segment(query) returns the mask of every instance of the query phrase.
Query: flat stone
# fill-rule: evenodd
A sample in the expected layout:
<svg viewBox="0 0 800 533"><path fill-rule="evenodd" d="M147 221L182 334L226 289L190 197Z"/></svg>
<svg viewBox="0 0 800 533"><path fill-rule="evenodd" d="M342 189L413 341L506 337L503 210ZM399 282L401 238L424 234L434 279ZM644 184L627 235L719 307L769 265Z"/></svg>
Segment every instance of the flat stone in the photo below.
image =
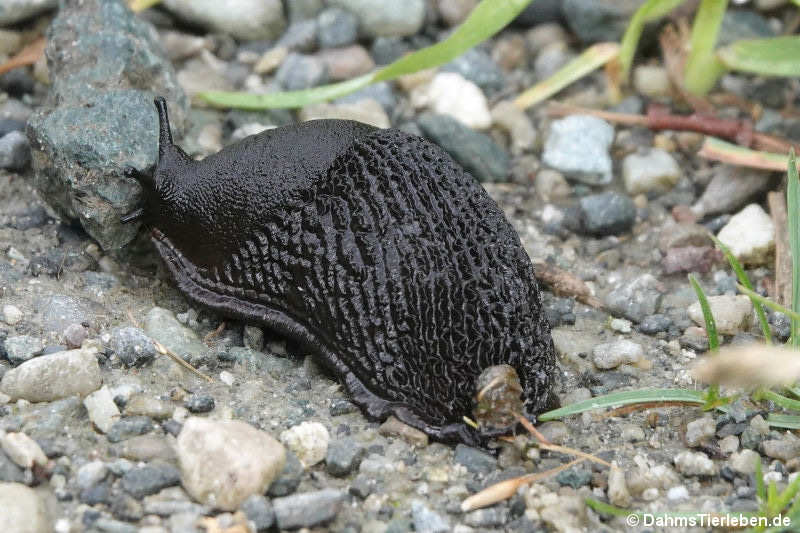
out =
<svg viewBox="0 0 800 533"><path fill-rule="evenodd" d="M115 421L111 426L106 435L108 440L114 443L122 441L132 437L148 433L154 429L153 421L149 417L143 416L127 416Z"/></svg>
<svg viewBox="0 0 800 533"><path fill-rule="evenodd" d="M622 339L614 342L600 344L594 348L592 353L593 361L596 367L602 370L606 370L615 368L623 364L637 363L643 356L643 349L641 345L627 339Z"/></svg>
<svg viewBox="0 0 800 533"><path fill-rule="evenodd" d="M762 193L770 188L772 183L771 177L774 173L767 171L727 165L721 165L714 169L714 175L700 198L691 208L692 213L699 219L714 215L728 213L740 208L760 197Z"/></svg>
<svg viewBox="0 0 800 533"><path fill-rule="evenodd" d="M43 341L39 338L26 335L7 337L4 342L4 346L8 360L15 365L19 365L33 358L36 353L41 351L44 347Z"/></svg>
<svg viewBox="0 0 800 533"><path fill-rule="evenodd" d="M485 475L497 469L497 459L490 455L480 450L461 444L457 444L454 454L454 461L464 466L469 472Z"/></svg>
<svg viewBox="0 0 800 533"><path fill-rule="evenodd" d="M637 323L642 321L647 316L654 314L661 298L661 294L658 290L658 281L650 274L643 274L631 280L623 281L620 285L609 292L603 301L610 312L615 315L623 316Z"/></svg>
<svg viewBox="0 0 800 533"><path fill-rule="evenodd" d="M156 350L153 343L143 330L135 327L119 327L113 329L110 333L110 337L108 345L116 354L126 367L135 367L142 366L153 360L156 355Z"/></svg>
<svg viewBox="0 0 800 533"><path fill-rule="evenodd" d="M761 457L759 453L753 450L747 449L743 449L742 451L732 454L728 462L728 466L734 471L744 475L750 475L756 472L756 464L761 462Z"/></svg>
<svg viewBox="0 0 800 533"><path fill-rule="evenodd" d="M193 330L181 324L172 312L166 309L155 307L149 311L145 317L144 331L147 335L189 362L201 361L208 356L209 349Z"/></svg>
<svg viewBox="0 0 800 533"><path fill-rule="evenodd" d="M94 349L79 349L40 356L6 372L0 383L0 391L15 399L23 399L33 402L48 402L74 395L85 396L99 388L102 383L102 377Z"/></svg>
<svg viewBox="0 0 800 533"><path fill-rule="evenodd" d="M282 445L267 433L240 421L215 421L191 416L186 421L177 439L176 450L180 464L182 484L188 493L196 500L207 505L230 511L237 510L250 495L264 493L272 482L280 473L286 460L285 452ZM237 446L230 446L234 441Z"/></svg>
<svg viewBox="0 0 800 533"><path fill-rule="evenodd" d="M338 513L342 503L346 497L346 493L336 489L329 488L318 491L299 494L273 499L273 504L277 525L280 530L315 526L324 524L335 518Z"/></svg>
<svg viewBox="0 0 800 533"><path fill-rule="evenodd" d="M704 417L692 421L687 424L686 437L686 444L691 447L696 447L715 436L716 432L716 423L712 417Z"/></svg>

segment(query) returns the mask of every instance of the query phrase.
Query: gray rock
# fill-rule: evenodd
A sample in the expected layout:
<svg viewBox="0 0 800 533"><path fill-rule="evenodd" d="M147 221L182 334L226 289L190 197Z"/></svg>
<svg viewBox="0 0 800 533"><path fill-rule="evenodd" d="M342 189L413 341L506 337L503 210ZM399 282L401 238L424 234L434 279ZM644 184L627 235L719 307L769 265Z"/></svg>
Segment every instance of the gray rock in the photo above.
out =
<svg viewBox="0 0 800 533"><path fill-rule="evenodd" d="M48 332L61 333L71 324L92 323L97 322L98 317L108 314L104 307L98 303L88 299L79 297L55 294L40 299L36 302L40 313L39 319L43 329Z"/></svg>
<svg viewBox="0 0 800 533"><path fill-rule="evenodd" d="M724 14L717 41L717 47L726 46L736 41L747 39L755 39L773 37L776 35L775 30L770 26L769 22L766 18L752 10L728 9Z"/></svg>
<svg viewBox="0 0 800 533"><path fill-rule="evenodd" d="M591 480L591 472L583 468L577 467L560 472L556 477L556 480L563 486L569 486L576 489L589 484Z"/></svg>
<svg viewBox="0 0 800 533"><path fill-rule="evenodd" d="M364 447L353 439L348 438L336 440L329 443L325 459L327 472L333 476L342 477L346 476L357 469L366 451Z"/></svg>
<svg viewBox="0 0 800 533"><path fill-rule="evenodd" d="M4 347L8 358L11 363L15 365L19 365L34 357L34 354L42 350L44 346L43 341L39 338L26 335L7 337L4 342Z"/></svg>
<svg viewBox="0 0 800 533"><path fill-rule="evenodd" d="M102 383L102 378L94 349L81 349L54 353L34 358L7 372L0 383L0 390L14 399L23 399L33 402L48 402L74 395L85 396L99 388Z"/></svg>
<svg viewBox="0 0 800 533"><path fill-rule="evenodd" d="M135 522L139 520L143 517L144 513L142 504L136 499L124 493L118 493L112 497L110 508L112 513L115 517L126 522L120 522L125 528L130 526L127 522ZM110 531L107 527L105 530Z"/></svg>
<svg viewBox="0 0 800 533"><path fill-rule="evenodd" d="M441 68L442 71L455 72L460 74L466 79L474 83L484 90L499 90L505 85L505 77L502 71L489 54L478 48L471 48Z"/></svg>
<svg viewBox="0 0 800 533"><path fill-rule="evenodd" d="M286 459L285 464L278 478L273 481L268 490L267 494L272 497L279 497L288 495L294 492L300 484L304 473L304 469L300 461L294 453L290 450L286 450Z"/></svg>
<svg viewBox="0 0 800 533"><path fill-rule="evenodd" d="M149 417L143 416L128 416L120 419L113 423L106 436L110 442L115 443L136 436L148 433L154 429L153 421Z"/></svg>
<svg viewBox="0 0 800 533"><path fill-rule="evenodd" d="M605 41L620 41L632 15L644 0L564 0L562 7L564 17L568 25L583 43L591 43Z"/></svg>
<svg viewBox="0 0 800 533"><path fill-rule="evenodd" d="M580 201L580 205L584 230L589 234L599 236L613 235L623 233L631 229L636 218L636 207L632 200L626 195L614 192L607 192L583 197Z"/></svg>
<svg viewBox="0 0 800 533"><path fill-rule="evenodd" d="M318 29L318 37L320 48L328 48L345 46L356 42L358 31L358 18L352 12L339 8L334 7L323 10L317 17Z"/></svg>
<svg viewBox="0 0 800 533"><path fill-rule="evenodd" d="M214 409L215 403L214 399L212 396L205 394L191 394L184 402L184 406L192 413L207 413Z"/></svg>
<svg viewBox="0 0 800 533"><path fill-rule="evenodd" d="M495 528L500 527L507 523L510 516L510 512L508 508L495 506L490 508L475 510L464 515L464 522L469 526L477 528Z"/></svg>
<svg viewBox="0 0 800 533"><path fill-rule="evenodd" d="M298 90L310 88L325 83L327 79L327 68L324 62L315 57L295 53L291 53L284 61L276 74L276 79L285 90Z"/></svg>
<svg viewBox="0 0 800 533"><path fill-rule="evenodd" d="M45 105L30 117L28 133L32 151L35 185L44 199L66 220L79 221L87 232L105 249L120 247L132 239L137 231L137 226L123 226L118 218L138 204L139 184L122 176L122 168L128 164L143 170L155 164L157 151L157 120L152 103L155 94L163 95L169 100L172 123L180 130L187 103L170 64L164 57L154 29L140 18L134 16L120 0L64 1L58 16L48 29L46 53L52 85Z"/></svg>
<svg viewBox="0 0 800 533"><path fill-rule="evenodd" d="M80 324L74 323L66 327L63 333L63 338L68 348L80 348L88 335L87 329Z"/></svg>
<svg viewBox="0 0 800 533"><path fill-rule="evenodd" d="M639 331L645 334L652 335L663 331L667 331L673 324L672 320L668 316L661 314L653 314L645 317L638 326Z"/></svg>
<svg viewBox="0 0 800 533"><path fill-rule="evenodd" d="M164 5L174 14L183 20L206 28L215 32L229 34L238 40L268 40L276 38L284 31L286 23L283 10L283 3L279 0L228 0L221 2L214 0L165 0Z"/></svg>
<svg viewBox="0 0 800 533"><path fill-rule="evenodd" d="M121 479L122 488L133 496L140 499L146 496L156 493L164 488L180 484L180 473L177 468L168 464L152 463L142 466L133 468L124 474Z"/></svg>
<svg viewBox="0 0 800 533"><path fill-rule="evenodd" d="M662 295L657 289L658 282L651 274L643 274L632 280L623 282L616 288L607 294L604 302L609 312L617 316L623 316L637 323L642 321L646 316L654 314Z"/></svg>
<svg viewBox="0 0 800 533"><path fill-rule="evenodd" d="M591 185L608 184L612 178L612 164L608 151L614 138L614 128L607 122L594 117L582 115L572 115L552 123L543 149L542 160L545 164L562 172L568 177Z"/></svg>
<svg viewBox="0 0 800 533"><path fill-rule="evenodd" d="M686 476L712 476L718 473L718 467L705 453L697 452L683 451L673 458L676 470Z"/></svg>
<svg viewBox="0 0 800 533"><path fill-rule="evenodd" d="M286 6L288 11L288 17L290 22L311 18L315 17L324 7L323 0L293 0L292 2L288 2Z"/></svg>
<svg viewBox="0 0 800 533"><path fill-rule="evenodd" d="M144 331L148 336L157 341L184 359L195 364L200 363L208 357L209 349L200 339L193 330L182 325L171 311L159 307L155 307L146 314Z"/></svg>
<svg viewBox="0 0 800 533"><path fill-rule="evenodd" d="M397 37L413 35L419 32L425 20L426 8L424 0L406 0L398 2L388 2L381 0L330 0L328 4L340 7L358 15L362 31L371 37Z"/></svg>
<svg viewBox="0 0 800 533"><path fill-rule="evenodd" d="M771 440L766 440L761 443L761 447L764 454L769 457L781 460L785 463L799 456L800 456L800 439L788 437L779 440L775 439Z"/></svg>
<svg viewBox="0 0 800 533"><path fill-rule="evenodd" d="M621 339L612 342L599 344L595 346L592 352L592 361L598 369L605 370L613 369L623 364L637 363L643 356L643 349L641 345L633 341L626 339Z"/></svg>
<svg viewBox="0 0 800 533"><path fill-rule="evenodd" d="M48 533L53 531L52 521L49 515L46 503L34 490L17 483L0 483L0 509L4 509L0 516L0 531L8 533Z"/></svg>
<svg viewBox="0 0 800 533"><path fill-rule="evenodd" d="M259 532L266 531L272 526L275 521L275 512L270 501L262 495L252 495L242 504L241 509L247 517L249 521L252 521L255 527L255 530Z"/></svg>
<svg viewBox="0 0 800 533"><path fill-rule="evenodd" d="M713 176L699 200L690 209L699 219L707 216L731 212L737 210L756 198L771 187L771 173L767 171L727 165L721 165L716 168Z"/></svg>
<svg viewBox="0 0 800 533"><path fill-rule="evenodd" d="M30 146L27 138L21 131L13 131L0 137L0 168L15 171L22 171L27 167L31 159Z"/></svg>
<svg viewBox="0 0 800 533"><path fill-rule="evenodd" d="M40 14L46 11L56 8L58 4L58 0L4 0L0 5L0 27L11 26L24 21Z"/></svg>
<svg viewBox="0 0 800 533"><path fill-rule="evenodd" d="M95 460L87 463L80 467L76 474L76 485L80 490L84 490L105 480L109 473L109 469L105 463L99 460Z"/></svg>
<svg viewBox="0 0 800 533"><path fill-rule="evenodd" d="M416 533L446 533L450 531L450 526L446 518L430 509L421 500L413 500L411 504L412 519Z"/></svg>
<svg viewBox="0 0 800 533"><path fill-rule="evenodd" d="M707 440L714 437L716 430L716 424L713 418L709 417L703 417L687 423L686 436L686 442L689 447L697 447Z"/></svg>
<svg viewBox="0 0 800 533"><path fill-rule="evenodd" d="M418 118L417 123L426 136L443 148L459 163L479 181L483 182L500 181L506 181L510 168L509 157L489 136L476 132L465 126L455 119L449 116L425 113Z"/></svg>
<svg viewBox="0 0 800 533"><path fill-rule="evenodd" d="M335 518L343 501L346 497L346 492L329 488L318 491L299 494L273 499L273 505L278 529L292 529L304 527L312 527L324 524Z"/></svg>
<svg viewBox="0 0 800 533"><path fill-rule="evenodd" d="M319 27L315 19L305 20L292 23L291 25L279 40L275 46L287 49L288 51L303 52L308 53L312 52L317 48Z"/></svg>
<svg viewBox="0 0 800 533"><path fill-rule="evenodd" d="M671 189L679 180L682 175L681 169L670 153L662 149L653 148L641 153L628 154L623 161L623 177L627 192L632 195L642 193L647 194L653 192L665 192Z"/></svg>
<svg viewBox="0 0 800 533"><path fill-rule="evenodd" d="M109 346L116 354L124 365L127 367L141 366L153 360L156 355L156 350L153 343L143 330L135 327L118 327L111 330Z"/></svg>
<svg viewBox="0 0 800 533"><path fill-rule="evenodd" d="M493 471L497 468L497 461L494 457L475 448L461 444L457 444L454 454L454 461L466 467L469 472L485 475Z"/></svg>

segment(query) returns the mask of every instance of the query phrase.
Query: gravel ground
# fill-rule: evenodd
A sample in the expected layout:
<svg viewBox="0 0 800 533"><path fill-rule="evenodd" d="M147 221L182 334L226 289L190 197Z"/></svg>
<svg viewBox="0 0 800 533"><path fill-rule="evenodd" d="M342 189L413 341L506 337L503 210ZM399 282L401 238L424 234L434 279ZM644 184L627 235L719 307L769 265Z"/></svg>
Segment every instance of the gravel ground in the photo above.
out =
<svg viewBox="0 0 800 533"><path fill-rule="evenodd" d="M2 531L61 531L156 532L305 530L349 532L594 531L645 530L596 513L584 504L587 497L641 511L739 512L756 510L754 463L761 460L765 478L785 487L800 471L800 437L765 424L766 406L739 400L726 415L688 407L649 409L613 416L592 412L537 426L552 442L591 453L618 466L612 469L585 462L517 491L510 499L488 508L464 513L460 506L466 496L499 481L564 465L572 457L537 449L525 434L491 444L491 451L437 443L398 422L370 423L349 400L339 384L298 347L273 333L195 308L173 287L147 238L118 225L115 217L136 203L135 191L99 176L131 159L154 157L155 123L149 106L120 127L132 137L128 144L90 133L118 106L135 111L143 92L158 87L172 98L185 151L199 158L254 132L297 120L336 116L400 128L434 139L480 181L514 224L531 259L563 269L584 281L600 304L594 307L544 291L544 304L559 357L557 391L563 405L611 392L644 388L697 388L687 369L709 346L687 272L695 272L706 290L726 343L746 343L760 337L747 299L736 295L735 279L707 236L712 231L745 263L756 290L769 295L774 283L775 234L765 201L766 192L779 187L781 175L714 164L696 156L700 135L615 126L591 117L552 118L540 107L522 113L508 100L573 57L590 41L618 38L630 13L613 2L538 1L511 28L442 68L374 86L335 102L291 112L210 111L191 98L204 89L299 89L355 76L443 37L477 2L468 0L377 2L366 0L307 0L222 3L164 0L168 10L147 10L135 24L109 30L129 40L92 49L95 32L80 6L59 22L78 52L96 51L97 73L88 73L67 54L0 76L0 500ZM763 106L756 128L798 139L800 122L779 112L798 101L797 82L726 75L720 88ZM0 14L0 56L11 55L42 32L53 17L51 1L19 0ZM634 91L613 109L637 113L649 102L672 103L673 95L660 63L644 58L634 73ZM784 10L759 3L729 12L721 39L770 35L783 28ZM580 105L609 108L599 73L571 86L558 97ZM93 74L108 80L116 65L113 55L128 46L142 53L121 66L116 94L81 90ZM158 352L162 344L210 377L209 382ZM785 316L770 314L775 339L787 339L789 326ZM136 81L150 60L166 65L149 73L144 88ZM88 109L87 97L103 112L69 114L70 109ZM589 17L604 9L611 13L602 25ZM92 0L112 12L120 3ZM724 117L742 114L737 108L723 108Z"/></svg>

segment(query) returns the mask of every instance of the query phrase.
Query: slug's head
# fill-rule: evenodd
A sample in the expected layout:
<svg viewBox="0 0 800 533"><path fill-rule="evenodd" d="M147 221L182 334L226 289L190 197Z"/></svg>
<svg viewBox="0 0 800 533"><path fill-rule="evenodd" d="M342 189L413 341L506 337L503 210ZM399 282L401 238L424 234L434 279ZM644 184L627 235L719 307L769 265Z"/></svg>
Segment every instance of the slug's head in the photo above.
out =
<svg viewBox="0 0 800 533"><path fill-rule="evenodd" d="M124 215L120 219L123 224L141 220L150 225L159 225L175 214L179 186L185 173L186 165L190 160L184 152L174 145L169 122L166 100L159 95L154 100L159 120L159 138L158 161L153 172L140 171L130 166L123 168L123 174L138 181L143 189L143 199L142 206Z"/></svg>

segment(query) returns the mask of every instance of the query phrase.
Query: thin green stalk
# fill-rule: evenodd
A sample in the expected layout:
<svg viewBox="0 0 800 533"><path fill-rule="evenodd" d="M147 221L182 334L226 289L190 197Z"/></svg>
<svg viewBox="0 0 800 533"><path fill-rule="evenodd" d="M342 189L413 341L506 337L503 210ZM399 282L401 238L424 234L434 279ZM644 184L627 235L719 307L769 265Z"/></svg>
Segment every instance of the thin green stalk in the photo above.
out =
<svg viewBox="0 0 800 533"><path fill-rule="evenodd" d="M742 266L727 246L713 235L709 235L718 248L721 250L728 260L740 283L752 291L753 287L749 279ZM766 344L771 345L771 332L765 312L761 303L751 297L750 299L758 317L759 321Z"/></svg>
<svg viewBox="0 0 800 533"><path fill-rule="evenodd" d="M783 408L796 411L800 411L800 401L788 398L773 391L768 389L761 389L753 394L753 399L757 401L760 400L768 400Z"/></svg>
<svg viewBox="0 0 800 533"><path fill-rule="evenodd" d="M706 402L705 394L701 391L682 389L642 389L638 390L618 392L592 398L549 411L538 416L539 421L553 420L587 411L605 408L614 408L638 403L673 402L681 402L697 404L702 404Z"/></svg>
<svg viewBox="0 0 800 533"><path fill-rule="evenodd" d="M767 307L787 315L790 319L800 321L800 313L795 312L753 291L748 289L741 284L737 284L737 287L740 292L758 301Z"/></svg>
<svg viewBox="0 0 800 533"><path fill-rule="evenodd" d="M789 242L792 260L792 310L800 313L800 211L800 189L798 181L798 173L795 154L792 148L789 157L787 175L787 204L789 231ZM800 319L792 316L791 323L791 333L790 342L793 347L800 348Z"/></svg>
<svg viewBox="0 0 800 533"><path fill-rule="evenodd" d="M719 77L724 71L724 67L714 53L714 48L721 23L728 4L728 0L701 0L693 24L691 38L691 49L687 59L684 86L689 92L700 95L706 94L714 85Z"/></svg>
<svg viewBox="0 0 800 533"><path fill-rule="evenodd" d="M709 352L713 353L717 351L720 345L715 322L709 303L702 288L694 275L689 274L688 278L696 294L699 301L704 319L707 336L709 344ZM704 409L711 409L717 406L720 400L719 389L719 384L711 384L708 389L705 396L706 399Z"/></svg>
<svg viewBox="0 0 800 533"><path fill-rule="evenodd" d="M619 59L621 67L621 76L623 80L627 80L629 75L634 56L644 28L647 23L657 20L667 14L686 0L648 0L638 8L630 20L622 40L619 55Z"/></svg>

